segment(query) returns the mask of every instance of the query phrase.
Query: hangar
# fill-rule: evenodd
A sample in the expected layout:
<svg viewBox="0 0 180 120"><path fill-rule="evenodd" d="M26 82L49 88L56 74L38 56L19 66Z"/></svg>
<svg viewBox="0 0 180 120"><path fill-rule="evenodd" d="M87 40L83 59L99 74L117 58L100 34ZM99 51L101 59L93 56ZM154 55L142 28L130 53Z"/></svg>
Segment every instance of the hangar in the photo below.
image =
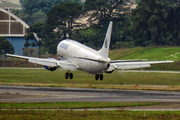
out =
<svg viewBox="0 0 180 120"><path fill-rule="evenodd" d="M23 8L20 3L20 0L0 0L0 8L2 8L8 11L12 11L12 10L16 9L20 10L23 9Z"/></svg>
<svg viewBox="0 0 180 120"><path fill-rule="evenodd" d="M27 41L24 39L24 35L27 34L26 28L27 30L29 27L29 25L28 25L23 21L19 18L10 12L5 10L5 9L0 8L0 36L6 37L6 39L8 39L15 49L14 48L15 54L22 55L23 55L24 45L24 43ZM37 44L37 40L28 40L29 43L32 43L33 42ZM36 46L34 47L32 47L38 49L38 47Z"/></svg>

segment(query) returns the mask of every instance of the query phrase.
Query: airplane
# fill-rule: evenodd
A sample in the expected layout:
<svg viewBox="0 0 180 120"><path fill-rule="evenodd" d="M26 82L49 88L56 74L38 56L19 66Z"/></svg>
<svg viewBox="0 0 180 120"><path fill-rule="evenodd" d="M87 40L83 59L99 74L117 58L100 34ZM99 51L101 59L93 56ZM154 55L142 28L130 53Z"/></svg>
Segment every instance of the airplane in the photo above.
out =
<svg viewBox="0 0 180 120"><path fill-rule="evenodd" d="M56 70L58 68L69 71L65 73L65 79L69 79L67 78L73 79L73 73L69 72L79 70L95 75L95 80L96 80L100 79L102 82L103 78L103 73L111 73L115 70L142 68L151 67L150 63L151 64L164 63L170 63L175 61L147 61L144 59L136 60L138 59L130 60L111 60L108 56L110 44L112 29L113 23L114 22L110 21L104 41L102 48L98 51L93 49L74 40L68 39L63 40L58 44L57 49L57 53L60 60L59 60L52 58L39 58L23 56L10 54L6 54L7 56L25 59L29 60L28 61L28 62L36 64L43 65L45 69L52 71Z"/></svg>

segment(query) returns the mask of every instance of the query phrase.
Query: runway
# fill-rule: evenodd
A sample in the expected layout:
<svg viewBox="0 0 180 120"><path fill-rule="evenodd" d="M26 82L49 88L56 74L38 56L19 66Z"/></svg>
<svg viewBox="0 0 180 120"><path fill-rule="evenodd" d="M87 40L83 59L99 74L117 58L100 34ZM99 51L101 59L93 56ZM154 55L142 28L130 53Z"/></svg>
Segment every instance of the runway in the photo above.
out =
<svg viewBox="0 0 180 120"><path fill-rule="evenodd" d="M175 92L155 91L133 90L126 90L104 89L90 89L72 88L68 88L46 87L37 87L15 86L10 86L0 85L0 102L158 102L162 104L163 105L157 106L127 107L123 107L117 108L119 107L111 108L88 108L87 110L121 110L140 111L180 111L180 92ZM72 110L78 111L82 111L85 109L74 109ZM71 110L69 109L60 109L63 110ZM55 110L57 109L53 109L51 110Z"/></svg>
<svg viewBox="0 0 180 120"><path fill-rule="evenodd" d="M134 90L125 90L105 89L91 89L71 88L67 88L47 87L36 87L16 86L10 86L0 85L0 102L163 102L167 103L180 102L180 92L174 92L158 91L154 91Z"/></svg>

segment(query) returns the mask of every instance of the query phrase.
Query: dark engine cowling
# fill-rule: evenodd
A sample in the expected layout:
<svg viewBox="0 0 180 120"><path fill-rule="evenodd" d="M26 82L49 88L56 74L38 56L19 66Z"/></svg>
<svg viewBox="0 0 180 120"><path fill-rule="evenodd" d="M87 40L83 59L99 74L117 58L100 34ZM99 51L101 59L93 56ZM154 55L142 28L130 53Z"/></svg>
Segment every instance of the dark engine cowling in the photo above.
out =
<svg viewBox="0 0 180 120"><path fill-rule="evenodd" d="M52 67L44 66L44 68L50 71L54 71L58 68L56 67Z"/></svg>
<svg viewBox="0 0 180 120"><path fill-rule="evenodd" d="M112 71L106 71L106 73L111 74L113 72L114 72L114 70Z"/></svg>

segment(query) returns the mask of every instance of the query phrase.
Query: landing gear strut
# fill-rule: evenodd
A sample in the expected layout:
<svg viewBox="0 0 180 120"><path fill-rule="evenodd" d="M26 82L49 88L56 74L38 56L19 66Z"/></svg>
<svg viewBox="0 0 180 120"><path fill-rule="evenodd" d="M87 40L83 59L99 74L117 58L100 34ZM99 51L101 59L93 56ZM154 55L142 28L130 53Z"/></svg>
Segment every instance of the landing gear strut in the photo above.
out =
<svg viewBox="0 0 180 120"><path fill-rule="evenodd" d="M103 79L103 74L98 75L100 74L96 74L95 76L95 80L98 80L100 77L101 82Z"/></svg>
<svg viewBox="0 0 180 120"><path fill-rule="evenodd" d="M66 74L65 72L65 79L69 79L67 78L73 79L73 73L69 73L71 72L69 70Z"/></svg>

